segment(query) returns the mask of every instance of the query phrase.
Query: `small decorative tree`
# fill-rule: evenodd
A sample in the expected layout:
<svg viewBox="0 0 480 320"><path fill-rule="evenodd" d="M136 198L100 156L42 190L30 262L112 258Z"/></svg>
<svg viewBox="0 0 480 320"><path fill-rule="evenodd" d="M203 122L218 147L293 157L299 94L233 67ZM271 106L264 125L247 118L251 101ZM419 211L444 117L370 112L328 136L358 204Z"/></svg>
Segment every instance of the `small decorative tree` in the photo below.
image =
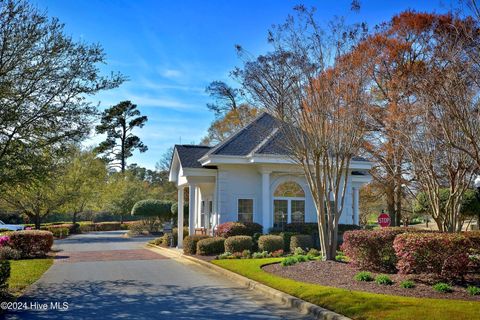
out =
<svg viewBox="0 0 480 320"><path fill-rule="evenodd" d="M131 215L135 216L142 217L143 222L147 227L149 232L156 231L158 223L166 220L171 217L171 203L169 202L153 199L147 199L139 201L133 206Z"/></svg>

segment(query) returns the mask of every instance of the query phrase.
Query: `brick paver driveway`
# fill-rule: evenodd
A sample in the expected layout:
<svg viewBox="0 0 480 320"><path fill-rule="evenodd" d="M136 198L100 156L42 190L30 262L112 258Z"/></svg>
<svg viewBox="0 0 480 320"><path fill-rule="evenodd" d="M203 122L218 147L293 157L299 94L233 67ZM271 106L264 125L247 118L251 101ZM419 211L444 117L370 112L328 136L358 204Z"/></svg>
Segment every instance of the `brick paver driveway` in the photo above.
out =
<svg viewBox="0 0 480 320"><path fill-rule="evenodd" d="M57 241L55 247L60 250L53 266L26 294L20 301L36 305L48 304L48 311L32 311L8 314L6 319L217 319L301 319L305 317L213 273L193 264L186 265L159 255L145 248L146 238L127 239L122 237L123 232L102 232L73 236L65 240ZM51 305L62 306L63 302L68 303L68 310L53 310Z"/></svg>

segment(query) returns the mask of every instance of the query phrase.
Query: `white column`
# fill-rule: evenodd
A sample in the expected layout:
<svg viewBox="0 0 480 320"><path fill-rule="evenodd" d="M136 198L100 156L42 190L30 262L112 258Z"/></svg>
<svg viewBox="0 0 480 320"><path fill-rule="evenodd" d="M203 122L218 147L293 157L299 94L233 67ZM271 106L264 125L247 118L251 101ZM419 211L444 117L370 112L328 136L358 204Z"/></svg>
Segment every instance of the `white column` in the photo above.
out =
<svg viewBox="0 0 480 320"><path fill-rule="evenodd" d="M179 187L178 192L178 218L177 223L178 233L178 237L177 248L183 248L183 234L184 214L184 187Z"/></svg>
<svg viewBox="0 0 480 320"><path fill-rule="evenodd" d="M359 224L359 189L358 187L354 187L353 190L353 224Z"/></svg>
<svg viewBox="0 0 480 320"><path fill-rule="evenodd" d="M271 212L270 208L271 204L270 193L270 171L262 171L262 215L263 233L267 233L269 228L272 226Z"/></svg>
<svg viewBox="0 0 480 320"><path fill-rule="evenodd" d="M195 228L196 208L196 185L194 184L189 184L189 235L194 235L195 233Z"/></svg>
<svg viewBox="0 0 480 320"><path fill-rule="evenodd" d="M196 215L196 227L198 228L202 227L201 224L201 199L201 192L200 187L197 186L196 189L195 193L196 201L197 214Z"/></svg>

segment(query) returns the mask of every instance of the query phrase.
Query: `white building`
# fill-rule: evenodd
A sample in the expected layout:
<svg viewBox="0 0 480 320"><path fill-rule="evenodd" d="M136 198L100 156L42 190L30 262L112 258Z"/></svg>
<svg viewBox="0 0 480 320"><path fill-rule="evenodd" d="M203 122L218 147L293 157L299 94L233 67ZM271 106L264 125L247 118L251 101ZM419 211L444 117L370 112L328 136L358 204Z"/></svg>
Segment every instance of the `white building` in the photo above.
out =
<svg viewBox="0 0 480 320"><path fill-rule="evenodd" d="M263 113L248 125L225 141L214 147L191 145L176 145L171 163L169 180L175 183L178 189L178 225L183 225L184 188L189 188L189 214L189 233L193 234L200 229L210 234L218 224L230 221L252 221L261 224L266 232L271 227L293 222L316 222L316 212L309 188L300 166L287 157L282 150L281 135L278 130L279 122L269 114ZM358 224L359 210L359 188L372 179L367 173L373 164L360 157L355 157L351 163L348 182L346 204L339 223L346 224ZM179 247L181 247L183 237L179 234ZM179 233L183 233L183 229L179 228Z"/></svg>

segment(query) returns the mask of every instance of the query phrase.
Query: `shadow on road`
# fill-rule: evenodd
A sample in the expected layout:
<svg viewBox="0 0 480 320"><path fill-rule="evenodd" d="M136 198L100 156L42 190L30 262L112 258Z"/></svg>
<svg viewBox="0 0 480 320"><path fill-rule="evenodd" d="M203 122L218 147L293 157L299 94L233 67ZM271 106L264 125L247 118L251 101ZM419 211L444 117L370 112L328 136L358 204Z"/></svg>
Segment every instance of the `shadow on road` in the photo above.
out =
<svg viewBox="0 0 480 320"><path fill-rule="evenodd" d="M259 304L252 302L240 305L238 301L244 299L248 302L248 291L244 289L235 289L209 286L193 287L187 289L174 285L157 285L130 280L128 281L103 281L42 285L37 291L42 298L36 300L26 297L20 300L27 303L34 302L46 303L55 302L68 302L69 306L68 311L60 311L56 310L19 312L7 315L7 319L161 319L165 318L174 319L278 319L278 313L274 316L271 309L278 310L279 306L273 304L266 308L266 301Z"/></svg>

